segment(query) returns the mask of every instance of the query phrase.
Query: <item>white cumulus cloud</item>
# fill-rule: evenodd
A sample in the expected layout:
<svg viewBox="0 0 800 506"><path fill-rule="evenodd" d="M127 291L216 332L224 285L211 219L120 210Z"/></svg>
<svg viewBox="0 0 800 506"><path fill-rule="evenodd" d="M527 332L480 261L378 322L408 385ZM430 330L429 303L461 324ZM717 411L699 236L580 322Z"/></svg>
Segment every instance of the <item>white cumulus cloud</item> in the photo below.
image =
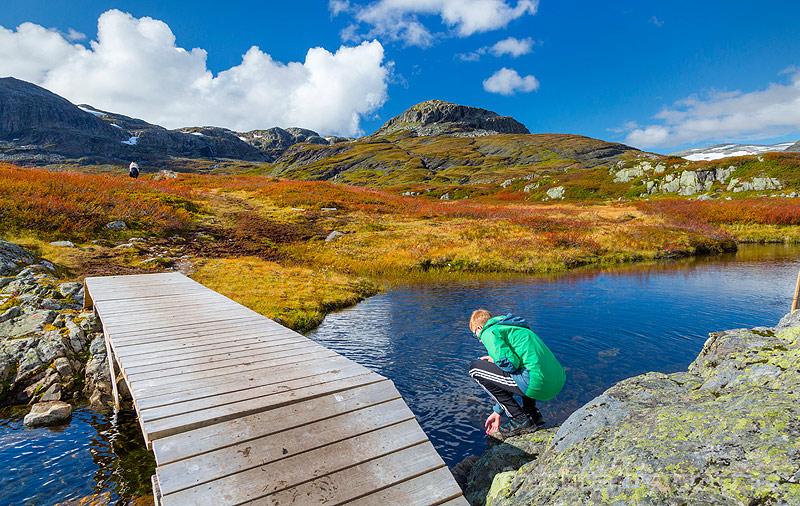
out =
<svg viewBox="0 0 800 506"><path fill-rule="evenodd" d="M637 128L629 132L626 138L626 143L639 147L669 147L684 144L714 141L753 140L785 135L800 131L800 72L794 72L786 84L771 83L766 89L744 93L740 91L716 93L704 99L693 96L677 102L670 108L665 108L655 116L659 123Z"/></svg>
<svg viewBox="0 0 800 506"><path fill-rule="evenodd" d="M334 15L347 11L353 15L357 24L363 24L370 27L366 37L385 37L391 40L399 40L408 45L427 47L433 44L436 37L420 20L420 16L438 16L444 24L458 36L465 37L477 33L503 28L512 21L527 14L535 14L538 7L538 0L518 0L515 6L503 0L378 0L363 6L352 6L347 2L332 0L328 5ZM350 35L358 32L354 27L344 32Z"/></svg>
<svg viewBox="0 0 800 506"><path fill-rule="evenodd" d="M320 47L308 49L304 62L279 63L254 45L244 56L240 64L215 75L206 67L206 50L196 48L187 50L177 45L175 36L166 23L147 17L137 18L117 10L109 10L99 17L97 38L88 47L70 42L59 33L31 23L23 23L14 32L0 26L0 75L9 75L38 84L76 103L88 103L98 108L139 118L171 128L193 125L215 125L241 131L276 126L302 126L327 134L357 135L362 116L374 113L386 100L391 62L385 63L383 46L376 41L341 47L334 53Z"/></svg>
<svg viewBox="0 0 800 506"><path fill-rule="evenodd" d="M521 77L516 70L503 67L487 79L483 81L483 86L486 91L506 95L512 95L518 92L530 92L539 89L539 81L532 75Z"/></svg>
<svg viewBox="0 0 800 506"><path fill-rule="evenodd" d="M493 55L499 57L505 54L507 54L515 58L532 52L533 42L533 38L518 39L514 37L510 37L494 44L490 49Z"/></svg>

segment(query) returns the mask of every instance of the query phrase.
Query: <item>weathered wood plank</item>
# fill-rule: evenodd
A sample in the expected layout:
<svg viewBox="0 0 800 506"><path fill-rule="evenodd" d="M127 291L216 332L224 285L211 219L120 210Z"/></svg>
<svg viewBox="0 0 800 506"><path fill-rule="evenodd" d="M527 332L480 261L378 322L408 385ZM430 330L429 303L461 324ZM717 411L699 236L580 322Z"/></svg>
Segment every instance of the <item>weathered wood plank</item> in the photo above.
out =
<svg viewBox="0 0 800 506"><path fill-rule="evenodd" d="M281 326L268 318L262 316L259 318L255 317L249 320L232 324L226 321L204 323L203 325L195 325L189 324L179 328L162 329L156 328L147 330L147 335L153 337L165 335L189 335L195 333L216 330L234 329L248 325L250 325L254 328L269 330L282 330L292 332L291 330ZM120 330L110 329L109 333L115 340L141 337L142 331L124 332Z"/></svg>
<svg viewBox="0 0 800 506"><path fill-rule="evenodd" d="M328 350L323 350L306 355L286 357L271 360L269 364L256 362L252 364L215 370L203 373L194 373L172 378L169 382L163 381L159 378L153 378L145 380L138 380L131 384L131 390L135 394L135 398L140 400L146 398L189 390L195 390L201 382L204 387L213 386L242 381L255 381L259 376L273 374L272 367L285 366L311 359L316 360L326 360L339 356L335 352Z"/></svg>
<svg viewBox="0 0 800 506"><path fill-rule="evenodd" d="M153 328L152 323L155 322L159 323L158 328L173 326L181 324L228 320L228 319L248 317L259 317L263 316L242 306L234 308L227 308L223 311L215 311L207 307L198 306L184 311L171 310L147 312L147 318L142 319L142 315L134 312L115 315L108 315L102 313L104 317L113 321L112 326L116 329L124 328L134 329L141 328L142 324L147 326L143 328Z"/></svg>
<svg viewBox="0 0 800 506"><path fill-rule="evenodd" d="M229 447L223 448L183 461L159 466L159 480L163 494L169 494L277 461L292 455L296 455L352 438L354 434L354 427L362 434L370 432L405 421L414 419L414 415L401 399L400 399L318 421L312 414L312 419L298 419L295 427L287 429L276 438L274 434L248 441Z"/></svg>
<svg viewBox="0 0 800 506"><path fill-rule="evenodd" d="M201 412L214 407L258 399L263 402L263 397L299 389L303 387L325 383L362 374L368 371L362 366L352 362L343 365L338 362L334 368L328 371L312 375L307 375L301 372L302 376L298 378L291 378L277 384L269 384L245 390L238 390L234 392L226 392L218 395L204 397L200 399L184 401L145 409L140 407L139 414L145 421L149 421L178 416L184 414Z"/></svg>
<svg viewBox="0 0 800 506"><path fill-rule="evenodd" d="M110 324L109 333L112 337L118 333L139 334L155 330L160 330L164 331L172 329L182 329L188 327L196 327L202 325L213 323L221 324L225 323L248 322L256 323L259 319L259 315L244 315L222 316L210 314L205 316L196 318L192 321L184 321L154 322L144 321L136 323L130 323L123 326L114 324ZM102 313L100 313L102 321ZM106 322L102 322L106 325Z"/></svg>
<svg viewBox="0 0 800 506"><path fill-rule="evenodd" d="M214 342L208 344L193 346L183 350L158 351L148 354L144 353L138 354L126 354L125 363L128 368L149 364L157 364L163 362L177 362L182 360L212 356L229 357L236 353L259 350L304 342L304 338L287 338L276 340L263 340L256 337L232 341L225 341L224 343Z"/></svg>
<svg viewBox="0 0 800 506"><path fill-rule="evenodd" d="M265 436L280 433L295 426L298 419L306 420L316 416L319 420L401 398L399 393L391 381L384 379L379 382L299 402L273 410L246 416L229 421L167 437L155 441L153 448L158 465L163 465Z"/></svg>
<svg viewBox="0 0 800 506"><path fill-rule="evenodd" d="M386 488L351 501L347 501L347 506L408 505L438 505L445 501L449 504L451 500L460 499L459 505L469 506L447 467L442 467L408 480L399 482ZM384 473L388 470L381 467L380 472Z"/></svg>
<svg viewBox="0 0 800 506"><path fill-rule="evenodd" d="M351 468L354 463L367 461L417 446L422 447L400 455L402 461L426 464L425 455L429 454L421 444L427 442L427 438L415 421L410 420L355 437L298 455L289 455L285 458L192 488L171 494L164 494L162 499L165 506L182 504L203 505L238 504L280 492L302 483L313 480L317 485L330 486L336 484L333 479L325 480L321 478L346 468ZM283 502L267 502L263 504L290 504L291 491ZM340 490L351 488L351 483L341 482ZM330 501L334 504L342 501Z"/></svg>
<svg viewBox="0 0 800 506"><path fill-rule="evenodd" d="M372 460L304 482L295 486L253 500L242 504L276 506L318 504L347 504L370 492L395 485L421 474L436 470L441 461L430 442L417 445L384 455ZM416 503L366 502L376 506L403 505ZM435 504L435 502L425 502L415 504Z"/></svg>
<svg viewBox="0 0 800 506"><path fill-rule="evenodd" d="M338 372L346 372L353 369L353 363L342 356L324 356L325 360L308 362L308 361L297 362L287 365L265 367L247 375L230 375L227 382L217 385L208 385L204 382L189 390L175 391L158 396L142 397L137 398L137 406L139 410L151 409L162 406L166 406L175 414L181 413L180 407L175 404L203 399L209 406L220 400L223 395L232 394L239 392L250 392L257 388L278 384L282 392L293 386L308 384L312 381L301 381L311 377ZM212 397L220 398L208 400ZM354 369L360 371L364 369Z"/></svg>
<svg viewBox="0 0 800 506"><path fill-rule="evenodd" d="M201 414L193 412L147 422L142 422L146 433L151 441L174 434L231 420L235 418L286 406L305 399L309 399L327 394L340 392L351 388L381 381L382 377L374 373L369 373L304 387L278 393L261 398L259 402L249 400L213 407L206 410Z"/></svg>
<svg viewBox="0 0 800 506"><path fill-rule="evenodd" d="M296 338L303 337L295 333L287 330L254 328L248 325L243 325L235 328L201 331L199 327L197 331L190 334L185 333L177 334L173 336L166 333L162 335L152 336L148 333L123 339L113 338L118 349L125 349L136 350L133 346L146 346L150 348L172 343L195 347L207 344L231 342L251 338L260 338L264 343L273 340L281 340L290 336Z"/></svg>
<svg viewBox="0 0 800 506"><path fill-rule="evenodd" d="M125 373L131 378L153 372L170 372L163 376L169 376L202 370L208 370L233 365L245 364L267 358L287 356L299 352L304 352L310 349L320 350L325 348L311 340L303 342L285 343L280 346L264 346L260 348L240 350L236 352L220 353L215 355L162 362L154 362L130 366L125 359L121 361L124 367Z"/></svg>

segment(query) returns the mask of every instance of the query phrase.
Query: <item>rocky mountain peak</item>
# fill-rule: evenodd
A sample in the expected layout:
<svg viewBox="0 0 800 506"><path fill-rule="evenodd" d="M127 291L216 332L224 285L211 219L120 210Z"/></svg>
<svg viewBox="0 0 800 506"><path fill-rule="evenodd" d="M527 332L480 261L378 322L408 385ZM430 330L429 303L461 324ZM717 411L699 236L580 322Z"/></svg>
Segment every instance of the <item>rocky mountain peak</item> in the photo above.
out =
<svg viewBox="0 0 800 506"><path fill-rule="evenodd" d="M525 126L509 116L501 116L494 112L479 108L455 104L439 100L430 100L415 105L401 114L389 120L377 131L372 135L379 136L386 136L408 134L419 136L447 135L467 137L473 137L500 134L530 134Z"/></svg>

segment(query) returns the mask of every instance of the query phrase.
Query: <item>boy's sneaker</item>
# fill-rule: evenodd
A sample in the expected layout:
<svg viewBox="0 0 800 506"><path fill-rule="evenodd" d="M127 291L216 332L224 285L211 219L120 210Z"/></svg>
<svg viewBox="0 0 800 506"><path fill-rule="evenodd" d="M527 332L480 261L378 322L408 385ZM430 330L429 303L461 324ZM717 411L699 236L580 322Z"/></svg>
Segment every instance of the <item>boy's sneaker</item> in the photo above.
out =
<svg viewBox="0 0 800 506"><path fill-rule="evenodd" d="M529 432L533 432L538 429L538 425L531 418L526 415L522 415L511 419L500 427L498 431L499 434L503 439L520 434Z"/></svg>

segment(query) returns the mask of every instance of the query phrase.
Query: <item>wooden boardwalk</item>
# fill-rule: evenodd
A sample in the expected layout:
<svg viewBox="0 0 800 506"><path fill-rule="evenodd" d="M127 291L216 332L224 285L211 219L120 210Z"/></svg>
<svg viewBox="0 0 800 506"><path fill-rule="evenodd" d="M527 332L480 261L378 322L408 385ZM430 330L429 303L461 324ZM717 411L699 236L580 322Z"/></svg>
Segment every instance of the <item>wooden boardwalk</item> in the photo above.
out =
<svg viewBox="0 0 800 506"><path fill-rule="evenodd" d="M178 273L90 277L85 280L87 306L91 304L102 321L111 370L121 372L133 398L145 440L155 455L154 495L158 504L171 505L305 504L400 505L468 505L456 483L391 381L268 319Z"/></svg>

